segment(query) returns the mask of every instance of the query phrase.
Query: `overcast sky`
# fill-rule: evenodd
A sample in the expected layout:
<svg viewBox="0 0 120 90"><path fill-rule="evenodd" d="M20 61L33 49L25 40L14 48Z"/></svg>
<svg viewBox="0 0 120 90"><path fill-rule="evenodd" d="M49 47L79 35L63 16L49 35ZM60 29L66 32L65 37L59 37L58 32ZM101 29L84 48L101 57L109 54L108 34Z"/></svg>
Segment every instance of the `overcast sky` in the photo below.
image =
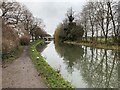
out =
<svg viewBox="0 0 120 90"><path fill-rule="evenodd" d="M84 5L86 1L82 0L18 0L27 6L29 10L33 13L34 16L39 18L43 19L45 25L46 25L45 29L49 34L53 35L55 30L55 29L60 22L62 22L65 17L65 13L67 12L68 8L72 7L73 9L76 13L81 11L83 6Z"/></svg>

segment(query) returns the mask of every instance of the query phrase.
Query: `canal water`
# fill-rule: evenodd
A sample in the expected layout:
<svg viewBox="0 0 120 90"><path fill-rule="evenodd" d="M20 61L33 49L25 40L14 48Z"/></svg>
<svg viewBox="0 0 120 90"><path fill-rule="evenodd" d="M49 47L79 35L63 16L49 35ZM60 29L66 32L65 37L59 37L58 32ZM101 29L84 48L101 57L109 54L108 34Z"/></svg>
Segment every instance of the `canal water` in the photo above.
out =
<svg viewBox="0 0 120 90"><path fill-rule="evenodd" d="M119 77L118 70L119 55L117 52L110 50L101 49L89 47L83 46L72 45L55 43L52 41L51 43L47 44L43 44L42 46L38 46L37 49L46 60L50 66L54 68L55 70L59 70L64 79L69 81L74 87L79 88L118 88L119 84L118 77Z"/></svg>

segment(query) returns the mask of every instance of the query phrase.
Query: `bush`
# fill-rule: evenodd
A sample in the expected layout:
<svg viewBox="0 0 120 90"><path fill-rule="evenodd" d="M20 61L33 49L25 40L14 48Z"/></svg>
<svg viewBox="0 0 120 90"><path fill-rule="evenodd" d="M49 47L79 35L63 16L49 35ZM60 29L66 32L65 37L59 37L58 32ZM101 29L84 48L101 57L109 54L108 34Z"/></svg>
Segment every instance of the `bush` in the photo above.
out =
<svg viewBox="0 0 120 90"><path fill-rule="evenodd" d="M26 36L22 36L20 39L20 44L23 45L29 45L30 39L30 38Z"/></svg>
<svg viewBox="0 0 120 90"><path fill-rule="evenodd" d="M65 26L62 24L59 25L56 30L54 34L55 41L58 41L63 42L68 40L69 41L79 41L77 40L81 41L82 39L82 37L84 33L83 26L81 25L76 25L75 21L74 23L66 24L66 26Z"/></svg>
<svg viewBox="0 0 120 90"><path fill-rule="evenodd" d="M15 32L15 30L8 26L4 25L1 25L3 26L2 31L2 53L7 54L5 53L9 53L19 47L19 38L17 32Z"/></svg>

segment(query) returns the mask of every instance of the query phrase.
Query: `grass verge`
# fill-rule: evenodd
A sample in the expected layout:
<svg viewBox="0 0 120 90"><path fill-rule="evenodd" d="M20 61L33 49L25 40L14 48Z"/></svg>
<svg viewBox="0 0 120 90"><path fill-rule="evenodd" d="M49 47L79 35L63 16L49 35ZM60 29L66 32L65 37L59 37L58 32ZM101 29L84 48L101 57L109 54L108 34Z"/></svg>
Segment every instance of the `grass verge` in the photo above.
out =
<svg viewBox="0 0 120 90"><path fill-rule="evenodd" d="M31 45L29 49L29 54L32 60L35 65L35 66L37 69L37 70L40 74L47 84L49 88L71 88L72 90L72 85L67 81L65 81L61 75L62 74L60 74L51 67L40 54L36 49L36 46L43 43L42 39L41 41L38 41ZM40 58L37 58L38 57Z"/></svg>
<svg viewBox="0 0 120 90"><path fill-rule="evenodd" d="M8 54L2 55L2 63L4 64L9 63L18 58L21 54L23 50L23 47L25 46L21 46L17 49L16 49Z"/></svg>
<svg viewBox="0 0 120 90"><path fill-rule="evenodd" d="M120 51L120 46L114 45L100 44L89 43L77 42L73 41L75 42L68 41L63 42L67 44L80 45L84 45L85 46L98 48L111 50L118 51Z"/></svg>

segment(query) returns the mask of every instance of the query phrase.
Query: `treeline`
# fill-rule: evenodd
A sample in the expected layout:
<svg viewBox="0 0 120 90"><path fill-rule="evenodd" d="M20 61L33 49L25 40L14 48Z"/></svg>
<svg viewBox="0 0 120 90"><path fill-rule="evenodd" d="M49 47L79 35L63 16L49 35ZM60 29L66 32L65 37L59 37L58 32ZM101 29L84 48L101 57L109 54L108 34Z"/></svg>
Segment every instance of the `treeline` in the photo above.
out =
<svg viewBox="0 0 120 90"><path fill-rule="evenodd" d="M20 44L25 45L29 44L30 40L33 41L37 40L38 39L48 35L44 29L45 25L43 23L42 19L34 17L33 15L26 6L21 3L20 3L16 1L10 0L12 1L8 0L2 0L4 1L0 1L0 8L2 12L2 14L0 18L2 19L2 53L9 53L14 50L14 49L19 48Z"/></svg>
<svg viewBox="0 0 120 90"><path fill-rule="evenodd" d="M116 1L117 2L110 0L112 1L101 2L103 1L99 2L89 2L85 5L84 6L82 12L80 14L80 18L79 16L78 22L81 23L84 28L84 41L90 41L95 42L95 41L99 42L102 41L106 43L111 43L109 42L113 43L120 44L120 4L119 4L120 2Z"/></svg>
<svg viewBox="0 0 120 90"><path fill-rule="evenodd" d="M75 14L72 8L68 9L68 10L66 14L66 17L63 21L63 22L58 25L55 31L54 35L55 41L59 42L70 41L81 40L81 36L82 37L84 33L83 26L81 24L77 24L76 20L75 19Z"/></svg>
<svg viewBox="0 0 120 90"><path fill-rule="evenodd" d="M72 9L67 11L67 18L59 25L58 26L55 32L55 35L54 35L57 40L61 38L66 37L65 39L61 39L64 40L75 40L79 41L79 38L78 40L75 38L73 37L79 37L81 38L84 31L84 33L82 41L85 42L105 43L118 44L120 44L120 5L118 1L100 1L96 2L98 1L94 2L87 2L83 7L82 11L76 14L74 14L74 11ZM72 21L72 22L70 21L71 19ZM80 27L77 27L78 26ZM75 29L76 28L78 29ZM81 39L80 40L81 42Z"/></svg>

